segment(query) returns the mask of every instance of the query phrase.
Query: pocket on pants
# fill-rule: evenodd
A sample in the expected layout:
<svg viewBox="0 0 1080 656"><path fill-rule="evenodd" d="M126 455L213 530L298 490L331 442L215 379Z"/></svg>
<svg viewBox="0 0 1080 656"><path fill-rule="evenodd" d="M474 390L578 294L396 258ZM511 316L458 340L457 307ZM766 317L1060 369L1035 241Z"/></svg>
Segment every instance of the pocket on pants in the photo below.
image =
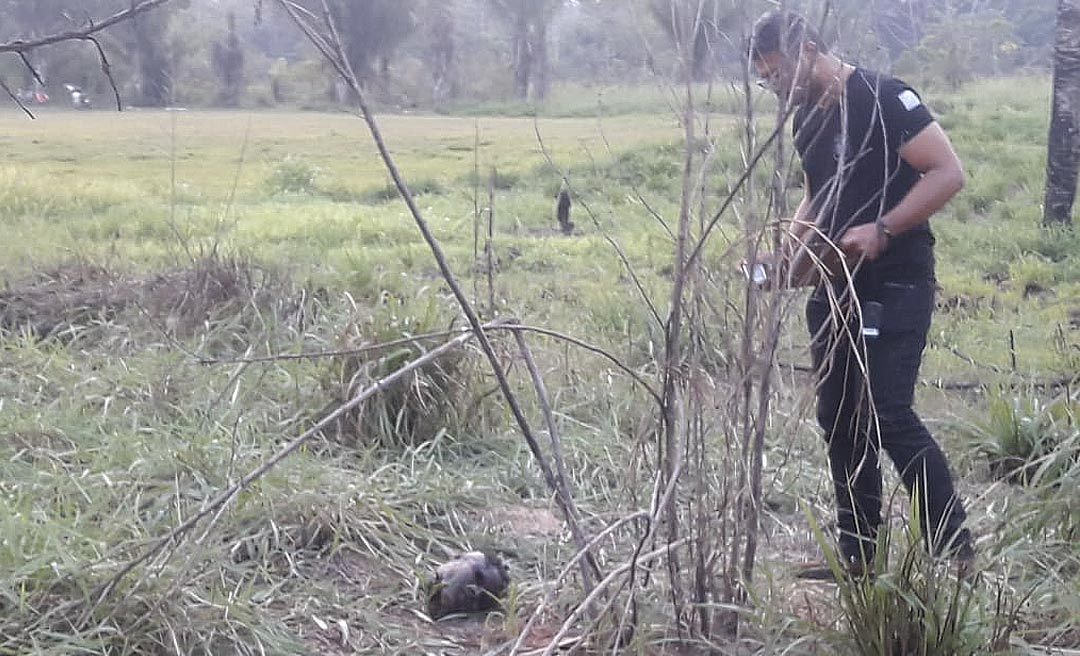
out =
<svg viewBox="0 0 1080 656"><path fill-rule="evenodd" d="M880 285L877 301L883 305L882 315L881 333L925 332L929 330L934 306L935 285L933 281L920 281L916 282L885 282Z"/></svg>

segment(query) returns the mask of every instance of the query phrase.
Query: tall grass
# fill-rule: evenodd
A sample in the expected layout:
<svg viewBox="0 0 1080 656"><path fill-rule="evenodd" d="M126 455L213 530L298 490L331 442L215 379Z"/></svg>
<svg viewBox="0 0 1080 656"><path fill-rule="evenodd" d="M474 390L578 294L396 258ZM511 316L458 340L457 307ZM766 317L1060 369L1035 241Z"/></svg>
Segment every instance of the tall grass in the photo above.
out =
<svg viewBox="0 0 1080 656"><path fill-rule="evenodd" d="M898 530L887 525L879 532L872 571L853 576L837 558L835 548L811 514L807 515L838 586L837 600L844 627L843 638L855 653L867 656L905 656L910 654L952 656L964 656L980 653L986 643L976 615L978 590L955 572L951 572L949 563L934 559L926 550L916 503L911 503L904 527Z"/></svg>

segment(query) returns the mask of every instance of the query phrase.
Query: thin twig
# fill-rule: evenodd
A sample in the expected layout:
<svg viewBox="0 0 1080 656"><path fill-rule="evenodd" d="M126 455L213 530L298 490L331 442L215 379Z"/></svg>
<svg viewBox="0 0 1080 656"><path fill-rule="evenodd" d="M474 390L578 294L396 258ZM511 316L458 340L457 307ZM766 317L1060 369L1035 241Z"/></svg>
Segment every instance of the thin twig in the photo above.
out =
<svg viewBox="0 0 1080 656"><path fill-rule="evenodd" d="M541 656L551 656L574 624L578 620L588 607L592 605L609 586L629 571L635 571L643 564L670 553L688 542L689 538L682 538L672 542L668 543L648 553L640 555L633 560L623 564L616 568L601 581L590 595L586 597L564 622Z"/></svg>
<svg viewBox="0 0 1080 656"><path fill-rule="evenodd" d="M751 177L761 159L767 154L772 144L783 132L783 126L777 126L746 165L743 172L732 187L729 193L704 229L701 235L699 235L695 246L689 253L684 264L687 268L693 266L707 242L708 238L730 206L734 203L741 188Z"/></svg>
<svg viewBox="0 0 1080 656"><path fill-rule="evenodd" d="M552 588L543 600L542 600L519 633L508 656L514 656L517 652L535 624L539 619L545 607L551 604L555 596L555 587ZM593 548L619 528L629 523L645 518L650 518L650 512L639 510L619 519L603 529L586 545L587 549ZM565 579L581 559L585 557L588 551L582 550L575 554L564 566L562 570L554 579L552 586L556 586Z"/></svg>
<svg viewBox="0 0 1080 656"><path fill-rule="evenodd" d="M647 381L617 357L602 348L569 335L550 329L519 324L514 324L495 328L499 330L520 330L545 335L571 344L605 358L633 379L647 391L657 403L661 403L660 395Z"/></svg>
<svg viewBox="0 0 1080 656"><path fill-rule="evenodd" d="M83 39L93 44L97 50L102 71L109 82L115 98L117 111L122 111L122 101L120 93L114 77L112 73L111 66L104 50L98 39L92 36L83 37Z"/></svg>
<svg viewBox="0 0 1080 656"><path fill-rule="evenodd" d="M997 386L1011 389L1032 388L1052 389L1068 387L1080 381L1080 374L1048 379L1024 380L992 382L988 381L949 381L938 379L923 379L919 381L922 385L943 390L956 391L967 391L988 388Z"/></svg>
<svg viewBox="0 0 1080 656"><path fill-rule="evenodd" d="M541 374L538 368L521 330L514 330L513 334L522 356L525 361L536 392L547 427L552 447L552 452L556 467L556 471L563 495L571 502L570 507L576 512L573 502L572 489L567 475L561 439L552 409L549 396ZM590 569L596 571L600 568L595 564L591 552L586 551L586 560L592 566L588 568L582 567L583 583L586 594L591 592L593 585L590 574Z"/></svg>
<svg viewBox="0 0 1080 656"><path fill-rule="evenodd" d="M377 351L427 340L448 337L470 330L467 327L456 330L448 330L417 335L387 342L377 343L346 349L306 352L291 354L275 354L244 358L204 358L188 352L198 364L207 365L265 363L283 361L343 357ZM616 356L600 347L576 337L551 329L516 323L513 318L503 318L508 324L492 325L488 327L488 331L523 331L543 335L562 341L603 357L638 383L656 402L660 403L659 393L644 378Z"/></svg>
<svg viewBox="0 0 1080 656"><path fill-rule="evenodd" d="M676 238L674 232L660 213L654 209L641 192L633 178L630 178L629 182L631 189L634 193L635 197L662 228L673 243ZM598 131L602 142L609 157L614 158L615 154L605 131L602 120L598 120Z"/></svg>
<svg viewBox="0 0 1080 656"><path fill-rule="evenodd" d="M317 359L350 356L407 345L426 340L450 337L469 330L462 327L462 329L433 332L403 338L386 342L374 343L351 348L334 350L305 352L290 354L279 354L242 358L201 358L197 360L198 364L207 365L267 363L272 362L295 360Z"/></svg>
<svg viewBox="0 0 1080 656"><path fill-rule="evenodd" d="M540 404L542 413L547 426L555 460L557 474L566 494L570 496L567 476L560 434L554 416L549 396L543 379L521 330L513 330L514 337L522 356L525 361Z"/></svg>
<svg viewBox="0 0 1080 656"><path fill-rule="evenodd" d="M496 313L496 307L494 277L495 273L494 250L495 195L497 173L496 169L492 168L489 184L487 235L485 246L486 266L486 274L488 290L488 312L490 317L494 317Z"/></svg>
<svg viewBox="0 0 1080 656"><path fill-rule="evenodd" d="M30 72L35 81L40 85L44 87L45 86L45 82L40 74L34 66L25 52L17 53L23 64Z"/></svg>
<svg viewBox="0 0 1080 656"><path fill-rule="evenodd" d="M685 451L680 447L684 422L685 406L680 393L684 382L682 370L683 354L683 323L686 319L685 290L687 279L692 271L686 258L690 235L695 133L693 81L689 54L680 47L684 68L685 102L683 110L684 147L680 197L674 254L674 277L671 289L667 320L664 325L664 346L662 376L662 404L657 449L657 457L662 475L669 485L677 485ZM680 616L686 601L679 576L681 567L676 553L672 553L667 560L671 598L675 616ZM667 542L671 544L679 540L680 528L678 519L676 495L672 495L661 511L666 520ZM677 27L673 33L680 34Z"/></svg>
<svg viewBox="0 0 1080 656"><path fill-rule="evenodd" d="M479 262L479 236L481 216L479 201L479 165L480 131L479 119L475 119L474 125L473 170L473 184L472 188L473 212L473 265L471 271L471 277L473 285L473 302L478 303L479 278L477 274L477 266Z"/></svg>
<svg viewBox="0 0 1080 656"><path fill-rule="evenodd" d="M8 85L0 78L0 87L19 107L24 112L25 112L30 119L34 119L36 118L31 111L14 92L12 92Z"/></svg>
<svg viewBox="0 0 1080 656"><path fill-rule="evenodd" d="M958 358L977 368L983 369L989 371L1000 374L1007 373L1002 369L995 365L985 364L975 360L975 359L961 351L957 347L950 345L942 345L946 350Z"/></svg>

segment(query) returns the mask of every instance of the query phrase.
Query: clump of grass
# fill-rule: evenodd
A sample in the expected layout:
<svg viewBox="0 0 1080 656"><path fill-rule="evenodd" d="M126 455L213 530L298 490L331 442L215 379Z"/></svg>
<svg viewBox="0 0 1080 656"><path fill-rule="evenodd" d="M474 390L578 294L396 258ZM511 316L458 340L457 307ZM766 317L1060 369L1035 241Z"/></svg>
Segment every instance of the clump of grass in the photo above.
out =
<svg viewBox="0 0 1080 656"><path fill-rule="evenodd" d="M396 186L391 182L383 185L374 187L360 193L356 199L367 204L379 204L389 202L399 198L399 192ZM443 185L433 178L422 178L407 182L410 192L415 196L436 195L445 193Z"/></svg>
<svg viewBox="0 0 1080 656"><path fill-rule="evenodd" d="M17 282L0 293L0 329L29 333L42 338L64 333L74 325L84 322L106 320L135 299L135 290L129 286L122 285L113 274L101 267L81 264L71 264L42 271L29 279Z"/></svg>
<svg viewBox="0 0 1080 656"><path fill-rule="evenodd" d="M1080 428L1077 424L1074 403L1065 396L1048 403L1033 395L1011 397L998 395L990 399L986 418L970 425L967 430L979 450L986 458L993 476L1015 484L1028 485L1043 482L1052 483L1059 480L1080 461Z"/></svg>
<svg viewBox="0 0 1080 656"><path fill-rule="evenodd" d="M674 183L679 177L683 148L682 144L669 144L664 146L634 150L618 154L614 159L602 172L603 177L624 186L632 186L654 192L670 192L674 187Z"/></svg>
<svg viewBox="0 0 1080 656"><path fill-rule="evenodd" d="M977 595L974 587L949 572L949 565L927 553L916 506L913 502L903 529L899 533L900 539L893 543L894 529L886 525L879 531L872 576L852 577L838 559L834 549L811 514L807 513L815 536L838 583L838 602L842 620L848 632L840 638L856 653L868 656L905 656L912 654L951 656L967 656L977 653L983 645L974 611Z"/></svg>
<svg viewBox="0 0 1080 656"><path fill-rule="evenodd" d="M190 336L198 330L220 320L232 322L259 322L261 313L272 309L272 314L301 332L315 310L306 304L312 297L296 286L288 274L237 256L224 256L213 252L193 261L189 266L176 269L163 275L149 277L143 289L143 308L153 317L160 318L173 336Z"/></svg>
<svg viewBox="0 0 1080 656"><path fill-rule="evenodd" d="M315 166L293 155L288 155L279 163L266 181L266 185L271 194L314 194L318 192L317 179L319 171Z"/></svg>
<svg viewBox="0 0 1080 656"><path fill-rule="evenodd" d="M447 432L459 436L469 431L483 411L482 396L477 393L479 366L469 350L462 350L441 358L382 390L369 401L337 423L337 438L354 445L410 446L430 441ZM362 315L350 322L338 339L338 347L344 350L401 340L411 336L442 331L452 324L434 304L412 303L388 294L377 306L361 310ZM332 396L331 407L343 403L360 390L385 377L422 354L427 344L423 340L412 343L405 343L386 350L362 352L336 359L330 366L323 386Z"/></svg>

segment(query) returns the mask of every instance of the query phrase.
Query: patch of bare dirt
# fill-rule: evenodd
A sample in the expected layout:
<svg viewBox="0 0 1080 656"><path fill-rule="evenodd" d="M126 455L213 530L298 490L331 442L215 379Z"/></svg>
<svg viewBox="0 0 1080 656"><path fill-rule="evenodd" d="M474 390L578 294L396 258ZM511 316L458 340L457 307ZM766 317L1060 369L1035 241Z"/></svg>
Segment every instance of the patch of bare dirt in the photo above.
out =
<svg viewBox="0 0 1080 656"><path fill-rule="evenodd" d="M503 616L499 614L452 616L433 623L425 614L422 604L403 581L409 578L399 571L388 569L387 564L372 556L348 549L343 549L317 561L310 561L300 569L306 588L319 590L320 603L309 602L300 607L292 607L287 623L299 639L315 653L327 654L380 653L412 653L471 654L482 653L504 643L513 637L507 632ZM527 645L538 644L554 635L554 627L539 627L526 639Z"/></svg>
<svg viewBox="0 0 1080 656"><path fill-rule="evenodd" d="M491 529L495 532L509 535L529 537L556 538L564 531L563 521L547 508L534 508L522 505L509 505L511 506L491 507L482 512L479 518L483 526Z"/></svg>

